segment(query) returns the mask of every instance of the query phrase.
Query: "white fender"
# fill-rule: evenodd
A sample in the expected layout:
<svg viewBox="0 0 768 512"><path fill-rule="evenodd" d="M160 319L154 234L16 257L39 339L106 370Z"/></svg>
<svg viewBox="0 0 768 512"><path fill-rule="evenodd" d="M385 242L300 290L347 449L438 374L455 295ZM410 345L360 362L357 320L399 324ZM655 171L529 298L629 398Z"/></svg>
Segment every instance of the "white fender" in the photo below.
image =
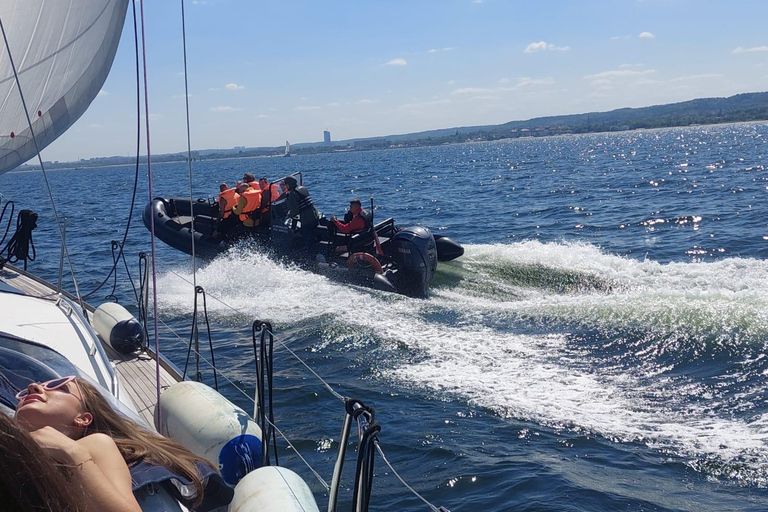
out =
<svg viewBox="0 0 768 512"><path fill-rule="evenodd" d="M261 464L262 451L261 430L245 411L228 400L216 391L203 383L188 381L182 381L173 385L162 393L158 406L155 411L155 422L158 432L178 442L200 457L220 468L223 479L230 485L235 485L241 478Z"/></svg>
<svg viewBox="0 0 768 512"><path fill-rule="evenodd" d="M316 502L308 486L301 477L287 468L269 466L260 468L250 473L237 484L233 499L228 508L228 512L319 512Z"/></svg>
<svg viewBox="0 0 768 512"><path fill-rule="evenodd" d="M120 304L109 302L101 305L93 312L92 325L103 341L107 343L118 352L125 354L131 353L139 349L144 341L144 331L137 319Z"/></svg>

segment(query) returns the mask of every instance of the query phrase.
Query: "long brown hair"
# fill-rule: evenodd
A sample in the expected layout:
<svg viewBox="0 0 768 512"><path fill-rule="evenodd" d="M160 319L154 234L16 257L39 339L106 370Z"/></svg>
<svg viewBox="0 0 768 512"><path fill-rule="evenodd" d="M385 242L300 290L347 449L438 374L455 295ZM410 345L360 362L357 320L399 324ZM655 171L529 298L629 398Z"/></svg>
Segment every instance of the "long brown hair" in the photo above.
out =
<svg viewBox="0 0 768 512"><path fill-rule="evenodd" d="M84 435L96 432L106 434L114 440L128 466L144 461L163 466L171 471L192 481L196 491L193 508L202 502L203 494L203 484L195 463L199 461L215 469L209 462L199 457L178 443L150 431L117 412L94 386L83 379L77 379L82 394L85 410L93 415L93 421L85 430Z"/></svg>
<svg viewBox="0 0 768 512"><path fill-rule="evenodd" d="M0 412L0 503L4 510L12 510L22 512L82 512L86 510L85 494L76 481L68 481L62 469L34 440L27 431L23 429L11 418Z"/></svg>

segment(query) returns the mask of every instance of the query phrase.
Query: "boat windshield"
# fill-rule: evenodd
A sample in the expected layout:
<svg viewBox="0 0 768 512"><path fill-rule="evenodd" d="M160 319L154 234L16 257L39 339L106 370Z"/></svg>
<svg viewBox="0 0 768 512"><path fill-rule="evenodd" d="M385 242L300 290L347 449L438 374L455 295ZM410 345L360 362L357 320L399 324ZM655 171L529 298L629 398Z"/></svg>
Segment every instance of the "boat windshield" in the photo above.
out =
<svg viewBox="0 0 768 512"><path fill-rule="evenodd" d="M16 404L15 393L24 388L31 382L43 382L63 376L74 375L81 375L76 367L63 356L57 352L49 348L9 334L0 333L0 401L15 409Z"/></svg>

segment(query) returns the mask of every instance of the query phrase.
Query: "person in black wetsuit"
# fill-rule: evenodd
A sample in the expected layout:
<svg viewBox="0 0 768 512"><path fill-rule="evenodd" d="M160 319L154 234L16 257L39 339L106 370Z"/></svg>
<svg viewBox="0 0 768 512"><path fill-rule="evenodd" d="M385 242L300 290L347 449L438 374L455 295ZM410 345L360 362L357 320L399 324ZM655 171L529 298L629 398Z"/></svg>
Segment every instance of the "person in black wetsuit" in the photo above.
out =
<svg viewBox="0 0 768 512"><path fill-rule="evenodd" d="M314 205L311 197L307 189L304 185L299 186L297 181L292 175L284 179L289 191L287 197L288 212L286 217L292 217L299 216L300 224L300 231L304 239L304 246L307 253L312 254L312 250L315 239L314 234L315 228L317 227L320 215Z"/></svg>

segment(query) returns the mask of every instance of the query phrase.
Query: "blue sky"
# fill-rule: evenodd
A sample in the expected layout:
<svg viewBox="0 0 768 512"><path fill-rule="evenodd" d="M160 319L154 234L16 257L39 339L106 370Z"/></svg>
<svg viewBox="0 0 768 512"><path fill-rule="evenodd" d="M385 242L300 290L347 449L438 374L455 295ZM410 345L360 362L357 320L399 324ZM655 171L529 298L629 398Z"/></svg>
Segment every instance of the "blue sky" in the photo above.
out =
<svg viewBox="0 0 768 512"><path fill-rule="evenodd" d="M322 140L322 130L329 129L334 140L385 135L449 127L499 123L533 117L644 106L707 97L768 90L768 3L763 0L597 0L593 1L431 0L355 1L185 0L193 149L269 146ZM135 154L135 90L132 16L129 8L122 40L109 78L85 115L59 140L42 152L45 160L72 160L86 157ZM180 2L161 0L145 4L149 82L150 125L153 153L184 151L186 144Z"/></svg>

